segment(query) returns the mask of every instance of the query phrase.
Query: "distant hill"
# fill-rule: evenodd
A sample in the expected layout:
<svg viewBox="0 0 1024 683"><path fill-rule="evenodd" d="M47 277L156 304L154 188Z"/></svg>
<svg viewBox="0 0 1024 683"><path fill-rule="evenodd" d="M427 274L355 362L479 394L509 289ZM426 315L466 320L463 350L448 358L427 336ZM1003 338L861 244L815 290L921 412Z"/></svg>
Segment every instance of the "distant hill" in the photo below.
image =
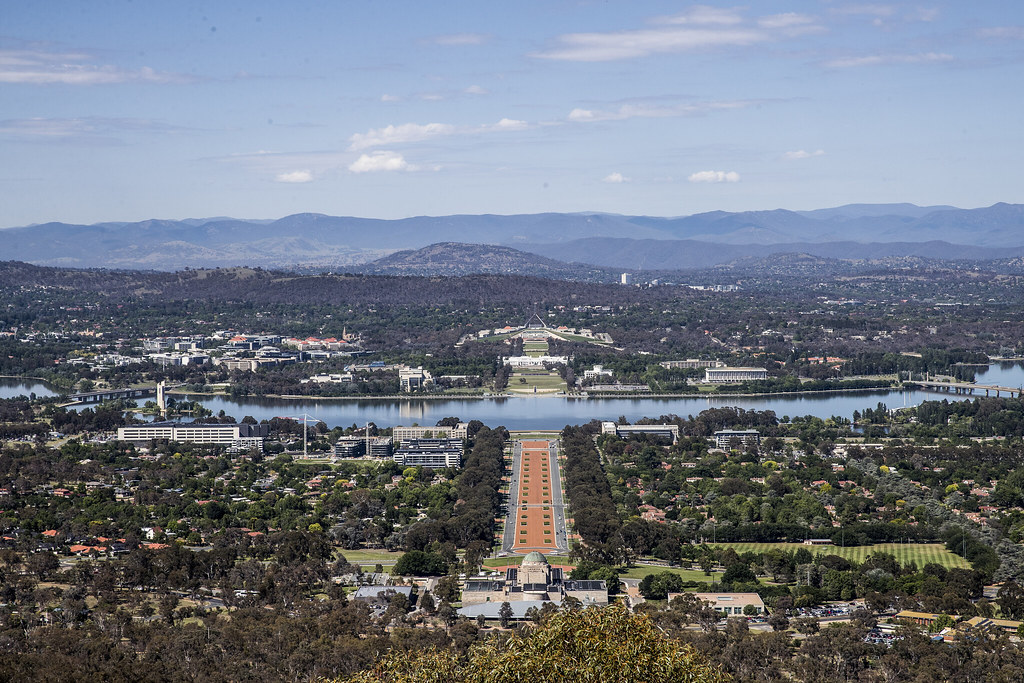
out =
<svg viewBox="0 0 1024 683"><path fill-rule="evenodd" d="M350 268L354 272L390 275L428 275L457 276L475 274L512 274L559 279L595 281L611 281L617 274L610 269L605 269L579 264L571 264L504 246L444 242L430 245L421 249L399 251L367 264Z"/></svg>
<svg viewBox="0 0 1024 683"><path fill-rule="evenodd" d="M742 259L757 258L779 254L801 254L828 259L845 260L871 260L901 257L918 257L926 259L984 261L1024 255L1024 247L1002 248L975 247L936 241L918 243L904 242L880 242L863 244L847 241L815 243L746 244L742 245L715 243L693 240L655 240L590 238L563 243L522 245L524 251L543 254L565 261L573 260L607 268L629 270L684 270L705 268Z"/></svg>
<svg viewBox="0 0 1024 683"><path fill-rule="evenodd" d="M719 211L672 218L590 213L509 215L461 215L383 220L304 213L273 220L245 220L226 218L114 222L85 225L50 223L1 230L4 258L48 265L174 270L189 267L257 266L270 268L338 269L374 261L397 250L417 250L436 243L486 244L507 246L568 262L590 263L607 268L683 268L704 267L738 258L784 252L806 253L831 258L873 258L885 255L918 255L933 258L1005 258L1024 254L1024 223L1024 205L1001 204L968 210L945 207L919 207L909 204L857 205L798 212L783 209L734 213ZM482 260L497 268L501 258L496 251ZM524 268L545 268L541 262L526 263L519 258Z"/></svg>

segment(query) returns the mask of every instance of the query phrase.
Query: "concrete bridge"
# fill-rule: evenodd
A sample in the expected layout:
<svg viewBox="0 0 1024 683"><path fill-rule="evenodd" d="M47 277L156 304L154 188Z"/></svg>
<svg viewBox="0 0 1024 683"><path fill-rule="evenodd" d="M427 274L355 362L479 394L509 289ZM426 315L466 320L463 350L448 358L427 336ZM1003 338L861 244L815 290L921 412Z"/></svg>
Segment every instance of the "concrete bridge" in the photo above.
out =
<svg viewBox="0 0 1024 683"><path fill-rule="evenodd" d="M993 395L999 397L1004 393L1011 397L1024 397L1024 390L1020 387L1011 387L995 385L983 385L972 383L962 382L916 381L906 383L929 389L960 394L968 394L973 395L977 392L984 391L986 397Z"/></svg>
<svg viewBox="0 0 1024 683"><path fill-rule="evenodd" d="M157 386L143 387L124 389L112 389L88 392L81 392L67 395L69 402L82 404L95 403L122 399L127 400L138 398L155 397L157 392Z"/></svg>

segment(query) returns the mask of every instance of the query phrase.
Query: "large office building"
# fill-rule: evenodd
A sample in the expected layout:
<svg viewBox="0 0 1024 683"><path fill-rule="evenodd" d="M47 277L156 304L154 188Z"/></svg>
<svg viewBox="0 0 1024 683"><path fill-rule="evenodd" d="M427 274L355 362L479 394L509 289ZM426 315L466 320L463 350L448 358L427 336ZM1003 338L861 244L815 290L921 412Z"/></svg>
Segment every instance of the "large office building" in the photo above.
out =
<svg viewBox="0 0 1024 683"><path fill-rule="evenodd" d="M399 366L399 378L402 391L408 392L425 387L433 383L433 375L428 371L424 370L422 366L414 368L403 366Z"/></svg>
<svg viewBox="0 0 1024 683"><path fill-rule="evenodd" d="M730 449L735 444L739 444L743 449L749 445L760 446L760 433L755 430L721 430L714 433L714 439L716 447L726 450Z"/></svg>
<svg viewBox="0 0 1024 683"><path fill-rule="evenodd" d="M340 458L353 458L360 457L366 454L367 439L360 437L340 437L334 446L334 456Z"/></svg>
<svg viewBox="0 0 1024 683"><path fill-rule="evenodd" d="M372 458L384 459L391 458L394 450L392 437L378 437L370 439L367 445L367 455Z"/></svg>
<svg viewBox="0 0 1024 683"><path fill-rule="evenodd" d="M673 444L678 441L679 433L679 425L667 424L643 425L620 425L614 422L607 421L602 423L602 428L601 430L603 434L615 434L622 438L627 438L633 434L645 434L665 440Z"/></svg>
<svg viewBox="0 0 1024 683"><path fill-rule="evenodd" d="M143 425L135 425L118 428L118 440L140 443L146 443L154 439L165 439L169 441L227 445L238 450L246 450L252 448L262 450L264 438L269 435L269 424L257 424L235 423L228 424L208 423L155 422Z"/></svg>
<svg viewBox="0 0 1024 683"><path fill-rule="evenodd" d="M399 448L395 450L393 457L397 464L405 466L422 466L436 469L448 467L462 467L463 441L459 439L443 439L414 439L403 442Z"/></svg>
<svg viewBox="0 0 1024 683"><path fill-rule="evenodd" d="M468 423L460 423L453 427L449 426L414 426L410 427L396 426L392 429L392 437L396 443L403 443L411 440L427 438L442 439L466 439L468 435Z"/></svg>
<svg viewBox="0 0 1024 683"><path fill-rule="evenodd" d="M767 379L767 370L764 368L742 367L718 367L718 368L705 368L705 382L710 383L724 383L763 380Z"/></svg>

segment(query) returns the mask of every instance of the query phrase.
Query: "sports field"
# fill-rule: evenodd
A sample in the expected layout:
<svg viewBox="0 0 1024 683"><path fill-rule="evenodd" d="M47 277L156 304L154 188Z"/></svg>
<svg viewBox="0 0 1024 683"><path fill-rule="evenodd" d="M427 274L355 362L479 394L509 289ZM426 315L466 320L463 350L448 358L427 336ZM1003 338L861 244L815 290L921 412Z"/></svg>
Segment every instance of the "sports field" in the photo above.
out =
<svg viewBox="0 0 1024 683"><path fill-rule="evenodd" d="M950 552L941 544L904 544L894 543L852 547L843 547L831 545L823 546L809 546L798 543L730 543L726 544L717 544L718 547L731 548L740 554L747 552L762 553L775 549L793 551L803 548L817 554L831 554L840 556L852 561L861 562L870 554L876 552L884 552L894 555L902 565L914 561L919 569L929 563L939 564L947 568L969 568L969 563L961 557Z"/></svg>

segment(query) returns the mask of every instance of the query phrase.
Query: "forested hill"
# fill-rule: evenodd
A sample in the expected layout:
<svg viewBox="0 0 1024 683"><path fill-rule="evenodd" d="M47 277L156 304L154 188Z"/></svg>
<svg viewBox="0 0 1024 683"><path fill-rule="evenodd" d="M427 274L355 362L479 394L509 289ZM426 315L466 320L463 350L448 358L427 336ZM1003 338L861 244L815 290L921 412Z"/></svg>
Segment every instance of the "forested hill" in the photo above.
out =
<svg viewBox="0 0 1024 683"><path fill-rule="evenodd" d="M364 265L351 268L357 272L377 274L430 276L435 275L502 274L513 274L562 279L613 282L620 271L583 264L560 261L502 246L451 242L442 242L416 250L400 251Z"/></svg>
<svg viewBox="0 0 1024 683"><path fill-rule="evenodd" d="M529 304L551 302L599 303L605 305L642 301L666 300L691 295L676 288L644 289L607 284L596 284L511 275L474 275L459 277L408 277L369 275L305 275L248 268L233 268L206 270L187 270L175 272L63 269L0 261L0 293L29 292L54 288L103 294L117 300L145 301L196 300L231 302L306 304L459 305Z"/></svg>
<svg viewBox="0 0 1024 683"><path fill-rule="evenodd" d="M717 211L671 218L593 213L423 216L386 220L301 213L274 220L202 219L99 223L92 225L52 223L2 229L5 257L49 266L173 269L187 267L259 266L269 268L338 268L369 262L397 250L419 249L438 241L510 246L560 260L594 264L599 267L657 269L697 268L765 253L802 252L828 258L876 258L892 256L987 259L1021 256L1024 245L1024 205L999 204L971 209L902 205L857 205L807 212L781 210L734 212Z"/></svg>

